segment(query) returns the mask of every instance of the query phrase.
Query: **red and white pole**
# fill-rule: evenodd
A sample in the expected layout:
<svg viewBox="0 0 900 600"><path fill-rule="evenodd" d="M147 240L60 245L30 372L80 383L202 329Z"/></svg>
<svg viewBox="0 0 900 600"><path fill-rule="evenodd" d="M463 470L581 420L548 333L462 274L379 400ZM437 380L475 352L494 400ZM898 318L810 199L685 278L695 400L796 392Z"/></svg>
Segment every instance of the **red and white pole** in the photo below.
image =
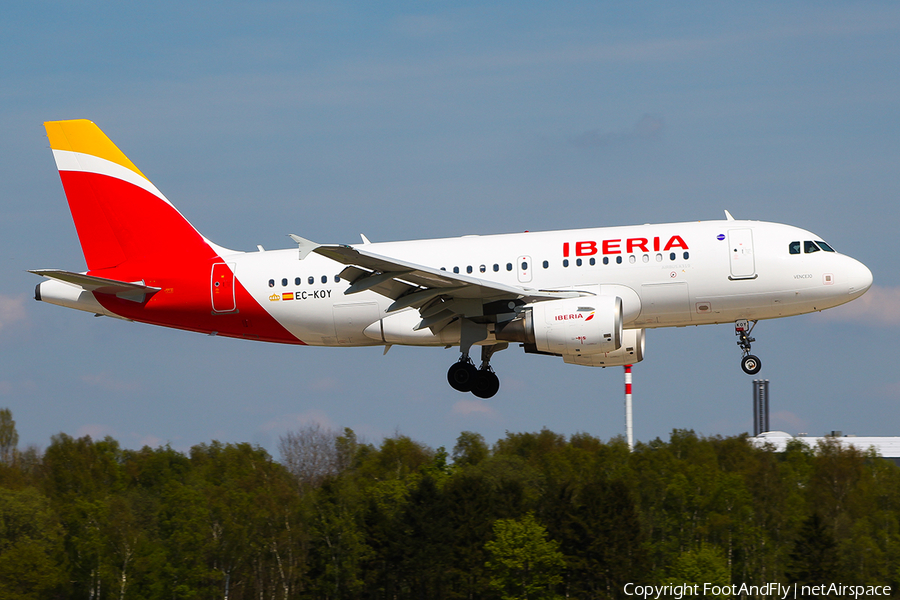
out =
<svg viewBox="0 0 900 600"><path fill-rule="evenodd" d="M625 365L625 411L626 433L628 446L630 451L633 450L633 433L632 410L632 373L631 371L632 365Z"/></svg>

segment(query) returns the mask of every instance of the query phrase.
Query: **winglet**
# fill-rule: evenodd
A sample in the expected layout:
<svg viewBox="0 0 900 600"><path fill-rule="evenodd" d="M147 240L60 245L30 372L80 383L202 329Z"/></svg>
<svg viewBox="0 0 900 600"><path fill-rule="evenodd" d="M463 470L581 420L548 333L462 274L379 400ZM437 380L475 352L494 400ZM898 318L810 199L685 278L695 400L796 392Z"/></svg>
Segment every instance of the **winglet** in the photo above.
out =
<svg viewBox="0 0 900 600"><path fill-rule="evenodd" d="M321 245L301 237L294 234L289 234L289 236L294 242L298 244L299 252L299 260L303 260L312 252Z"/></svg>

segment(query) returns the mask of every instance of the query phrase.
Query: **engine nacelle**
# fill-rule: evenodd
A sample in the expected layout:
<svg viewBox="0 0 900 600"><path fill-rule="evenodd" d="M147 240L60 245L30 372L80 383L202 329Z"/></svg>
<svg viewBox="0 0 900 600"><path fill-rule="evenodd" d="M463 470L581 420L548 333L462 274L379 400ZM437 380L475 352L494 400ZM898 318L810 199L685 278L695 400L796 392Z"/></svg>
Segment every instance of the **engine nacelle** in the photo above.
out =
<svg viewBox="0 0 900 600"><path fill-rule="evenodd" d="M565 363L601 367L621 366L635 364L643 359L645 343L645 331L641 329L624 330L623 343L620 348L612 352L584 356L565 354L563 356Z"/></svg>
<svg viewBox="0 0 900 600"><path fill-rule="evenodd" d="M495 328L495 336L497 340L522 342L537 352L561 355L588 356L613 352L621 347L623 332L623 308L621 299L616 296L586 296L576 298L540 302L524 307L523 316Z"/></svg>

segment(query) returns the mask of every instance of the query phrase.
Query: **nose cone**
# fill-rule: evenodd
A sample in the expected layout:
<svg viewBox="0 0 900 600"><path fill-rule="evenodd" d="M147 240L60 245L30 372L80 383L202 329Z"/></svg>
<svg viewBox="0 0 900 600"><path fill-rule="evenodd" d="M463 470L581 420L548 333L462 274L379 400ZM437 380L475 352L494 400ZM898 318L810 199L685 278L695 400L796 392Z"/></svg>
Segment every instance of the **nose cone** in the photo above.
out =
<svg viewBox="0 0 900 600"><path fill-rule="evenodd" d="M861 295L869 289L873 282L873 276L871 270L859 261L853 260L851 266L848 270L848 277L850 285L849 290L850 295L856 297Z"/></svg>

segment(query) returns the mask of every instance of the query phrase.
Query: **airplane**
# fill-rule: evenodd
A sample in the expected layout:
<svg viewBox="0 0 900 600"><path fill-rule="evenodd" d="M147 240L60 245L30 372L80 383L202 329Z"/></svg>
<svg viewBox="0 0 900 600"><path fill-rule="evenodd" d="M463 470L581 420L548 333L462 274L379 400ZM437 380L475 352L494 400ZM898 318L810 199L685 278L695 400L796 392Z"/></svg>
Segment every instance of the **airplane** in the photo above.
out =
<svg viewBox="0 0 900 600"><path fill-rule="evenodd" d="M566 363L600 367L632 365L644 359L645 329L733 322L743 370L752 375L760 371L762 361L751 353L752 331L758 321L825 310L858 298L872 286L873 274L864 264L837 252L817 234L785 224L734 219L726 210L724 220L638 225L374 243L362 235L360 244L320 244L291 233L296 248L247 252L226 249L203 237L96 125L85 119L44 123L88 269L85 273L50 268L30 271L47 279L35 287L36 300L106 316L220 336L288 344L318 346L383 346L385 354L392 345L459 347L459 359L447 370L448 383L456 390L487 399L497 394L501 382L489 363L493 354L516 342L528 353L561 357ZM479 346L481 363L476 367L471 354Z"/></svg>

